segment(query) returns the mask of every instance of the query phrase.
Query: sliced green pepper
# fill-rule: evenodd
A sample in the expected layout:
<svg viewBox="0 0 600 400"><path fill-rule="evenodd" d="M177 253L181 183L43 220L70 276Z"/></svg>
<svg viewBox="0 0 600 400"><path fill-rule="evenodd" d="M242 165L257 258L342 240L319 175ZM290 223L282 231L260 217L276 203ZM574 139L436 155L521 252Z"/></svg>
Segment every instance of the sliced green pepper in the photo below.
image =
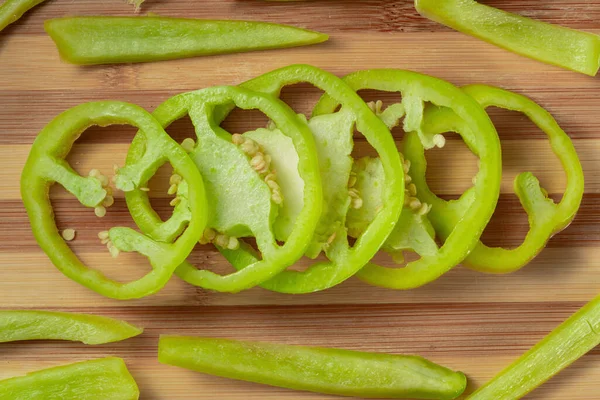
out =
<svg viewBox="0 0 600 400"><path fill-rule="evenodd" d="M282 387L328 394L375 398L455 399L466 389L466 378L464 374L450 370L417 356L392 355L335 349L296 346L255 342L246 342L220 339L168 336L161 336L159 343L159 362L213 375Z"/></svg>
<svg viewBox="0 0 600 400"><path fill-rule="evenodd" d="M515 400L520 399L545 382L588 352L600 344L600 297L597 297L574 314L502 372L470 396L467 400L487 400L492 399Z"/></svg>
<svg viewBox="0 0 600 400"><path fill-rule="evenodd" d="M125 322L105 317L86 314L80 314L57 312L26 310L0 311L0 343L13 341L36 340L60 340L77 341L90 345L102 344L121 341L141 334L143 330Z"/></svg>
<svg viewBox="0 0 600 400"><path fill-rule="evenodd" d="M166 284L175 269L189 255L206 225L207 211L204 189L200 174L184 150L166 134L158 122L142 108L126 103L114 101L106 101L84 104L65 111L48 124L40 133L34 142L21 177L21 194L37 242L58 269L73 280L105 296L120 299L139 298L156 292ZM115 178L116 187L127 192L145 185L159 167L169 161L186 182L186 194L191 217L184 233L172 244L159 243L129 228L119 227L110 229L105 238L113 248L123 251L136 251L148 258L153 268L151 272L133 282L121 283L108 278L98 271L90 269L82 263L59 234L49 198L49 187L54 183L59 183L85 206L95 208L97 215L102 215L109 195L107 189L108 179L104 183L95 173L85 178L75 172L65 159L75 141L85 129L93 125L104 126L117 123L137 126L149 145L137 163L130 163L119 170Z"/></svg>
<svg viewBox="0 0 600 400"><path fill-rule="evenodd" d="M355 117L348 109L336 113L312 117L307 122L316 142L323 193L323 211L306 255L314 260L323 250L327 256L336 247L335 240L338 234L345 235L343 230L345 218L352 204L360 206L362 201L358 192L350 187L349 183L353 161L351 155L354 144L353 138ZM277 171L278 180L284 199L274 224L275 233L278 240L285 241L294 227L302 198L304 188L298 173L298 154L289 141L283 140L281 131L277 129L261 129L255 131L247 132L242 135L258 142L271 157L273 169Z"/></svg>
<svg viewBox="0 0 600 400"><path fill-rule="evenodd" d="M46 0L5 0L0 6L0 31L10 24L18 20L24 14L32 8Z"/></svg>
<svg viewBox="0 0 600 400"><path fill-rule="evenodd" d="M185 261L178 269L177 274L189 283L213 290L235 292L255 286L276 275L302 257L307 248L321 213L322 200L321 183L315 146L308 128L286 104L271 96L239 87L216 87L175 96L158 107L154 114L155 118L165 126L188 114L196 128L199 143L191 151L190 155L206 180L207 190L211 205L211 214L208 227L230 237L250 236L255 237L261 255L243 270L224 276L219 275L207 270L199 270ZM261 110L290 138L299 155L298 171L304 184L303 206L295 222L294 229L283 245L277 244L271 227L274 202L266 178L253 170L244 152L233 143L233 137L215 123L213 116L214 108L232 103L241 108ZM143 232L152 235L164 225L151 206L146 193L139 190L127 194L126 198L134 220ZM149 148L140 140L133 141L127 160L134 163L138 158L140 149ZM178 232L172 231L158 239L169 242ZM237 246L220 245L221 250Z"/></svg>
<svg viewBox="0 0 600 400"><path fill-rule="evenodd" d="M600 39L598 35L530 19L522 16L506 12L477 2L473 0L415 0L415 6L419 13L430 19L462 32L476 37L498 46L533 59L592 76L596 75L600 67Z"/></svg>
<svg viewBox="0 0 600 400"><path fill-rule="evenodd" d="M260 286L270 290L286 293L308 293L326 289L339 284L353 275L365 265L377 252L393 229L400 215L404 199L404 176L401 159L389 130L353 90L337 77L329 73L308 65L293 65L265 74L241 85L245 87L278 96L284 86L305 82L312 84L323 91L341 106L338 113L347 114L358 131L362 133L380 157L385 174L386 184L384 195L384 204L368 227L352 246L349 245L344 220L332 240L326 254L329 260L316 262L303 271L286 270ZM237 269L242 268L256 258L249 247L242 247L237 250L223 250L222 252ZM316 108L312 117L333 113L336 107L326 111Z"/></svg>
<svg viewBox="0 0 600 400"><path fill-rule="evenodd" d="M146 62L218 54L293 47L321 43L328 39L327 35L290 26L262 22L240 21L220 21L157 17L67 17L45 21L45 29L56 44L63 59L74 64L96 64Z"/></svg>
<svg viewBox="0 0 600 400"><path fill-rule="evenodd" d="M36 371L23 376L0 381L0 398L14 400L134 400L139 399L139 390L135 381L131 375L122 359L110 357L96 360L82 362Z"/></svg>
<svg viewBox="0 0 600 400"><path fill-rule="evenodd" d="M578 210L584 193L584 177L582 167L574 147L570 139L548 112L531 100L521 95L497 88L483 85L464 86L464 91L476 100L485 108L492 106L522 112L533 122L548 135L552 150L559 159L566 173L567 184L563 198L558 204L548 197L547 192L541 187L537 178L529 172L521 173L515 178L514 185L515 191L529 217L530 229L522 244L513 249L491 248L480 242L463 262L466 266L479 271L493 273L507 273L516 271L526 265L543 249L550 238L568 226ZM436 213L432 220L436 229L444 238L451 229L452 222L459 216L442 216L444 208L440 207L441 213ZM418 187L422 187L427 184L422 174L414 177ZM437 203L444 200L431 198L431 191L424 189L427 200ZM461 212L456 207L453 211Z"/></svg>
<svg viewBox="0 0 600 400"><path fill-rule="evenodd" d="M418 287L436 279L461 262L477 244L480 236L492 215L500 193L501 173L501 152L499 139L495 129L488 116L476 101L451 84L435 78L408 71L394 70L372 70L356 72L343 79L353 90L371 89L392 92L401 92L403 108L393 104L390 113L382 114L382 119L387 121L389 126L397 126L400 117L404 117L403 126L406 133L403 150L408 160L412 161L411 172L415 167L406 143L410 141L429 148L444 142L438 135L450 131L458 131L467 145L480 159L480 167L474 187L468 191L469 203L463 205L463 218L455 224L452 232L447 236L443 246L434 252L431 246L424 247L420 259L409 263L403 268L391 268L369 264L356 274L359 278L371 284L394 289L408 289ZM446 114L456 113L467 129L456 130L449 119L439 119L446 124L444 130L431 131L428 126L429 110L444 110ZM387 241L385 247L398 250L405 248L405 235L394 233ZM321 112L330 112L336 108L336 100L325 97L316 107ZM410 230L412 224L402 225L396 224L396 228Z"/></svg>

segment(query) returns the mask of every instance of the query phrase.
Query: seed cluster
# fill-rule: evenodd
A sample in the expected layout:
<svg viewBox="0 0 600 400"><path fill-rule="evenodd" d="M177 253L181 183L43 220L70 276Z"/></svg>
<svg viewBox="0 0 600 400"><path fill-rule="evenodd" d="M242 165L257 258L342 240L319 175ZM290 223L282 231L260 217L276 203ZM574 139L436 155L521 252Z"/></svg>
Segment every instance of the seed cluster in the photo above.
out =
<svg viewBox="0 0 600 400"><path fill-rule="evenodd" d="M108 177L104 175L97 169L91 169L88 175L99 180L103 188L107 194L103 201L102 200L101 205L96 206L94 210L96 216L100 218L104 217L106 214L106 209L114 204L113 190L110 185L110 181Z"/></svg>
<svg viewBox="0 0 600 400"><path fill-rule="evenodd" d="M357 181L357 176L355 172L351 172L348 183L349 191L348 193L351 201L351 207L354 209L358 209L362 208L363 204L363 200L361 197L359 190L355 188Z"/></svg>
<svg viewBox="0 0 600 400"><path fill-rule="evenodd" d="M232 250L237 250L240 246L239 240L235 237L220 233L211 228L207 228L203 233L203 235L199 242L201 244L207 244L212 243L220 247L225 248Z"/></svg>
<svg viewBox="0 0 600 400"><path fill-rule="evenodd" d="M102 231L98 233L98 238L100 239L102 244L106 245L109 251L110 255L114 258L118 257L119 253L120 255L120 250L114 245L110 239L108 231Z"/></svg>
<svg viewBox="0 0 600 400"><path fill-rule="evenodd" d="M412 179L409 173L411 165L410 160L403 160L403 166L405 177L405 206L407 206L419 215L423 216L427 214L431 211L432 206L431 204L423 203L416 197L417 193L416 185L412 183Z"/></svg>
<svg viewBox="0 0 600 400"><path fill-rule="evenodd" d="M251 167L260 174L271 191L271 198L274 203L280 205L283 203L283 196L279 185L276 180L276 171L271 168L271 156L265 153L263 148L255 141L240 134L232 134L232 142L236 145L249 157Z"/></svg>

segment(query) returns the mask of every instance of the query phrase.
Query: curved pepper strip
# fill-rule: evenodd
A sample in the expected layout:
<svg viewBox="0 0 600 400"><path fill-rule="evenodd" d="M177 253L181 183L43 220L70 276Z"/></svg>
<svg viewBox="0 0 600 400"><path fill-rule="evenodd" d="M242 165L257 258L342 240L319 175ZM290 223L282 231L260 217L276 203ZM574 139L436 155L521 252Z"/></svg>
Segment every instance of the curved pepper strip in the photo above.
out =
<svg viewBox="0 0 600 400"><path fill-rule="evenodd" d="M294 47L324 42L328 39L327 35L291 26L271 23L250 21L224 21L172 18L153 16L149 17L70 17L47 20L43 26L56 44L62 58L71 63L78 64L96 64L146 62L210 55Z"/></svg>
<svg viewBox="0 0 600 400"><path fill-rule="evenodd" d="M567 184L564 196L558 204L548 197L535 176L528 172L519 174L514 181L515 192L528 215L530 229L522 244L515 249L491 248L480 242L463 262L464 265L478 271L490 273L508 273L516 271L526 265L543 249L550 238L570 224L579 208L584 193L584 178L581 164L571 140L547 111L531 100L521 95L494 87L483 85L471 85L461 88L485 108L492 106L523 113L548 136L552 150L559 159L566 173ZM453 205L438 197L427 186L425 175L426 163L423 152L418 143L407 146L406 157L412 160L414 172L413 178L421 199L434 205L430 215L430 219L439 235L444 239L449 235L457 221L465 216L466 206L457 207L461 200L455 201ZM437 132L444 132L448 130L447 122L453 118L441 112L427 121L431 123L427 129Z"/></svg>
<svg viewBox="0 0 600 400"><path fill-rule="evenodd" d="M554 376L600 344L600 296L596 298L584 306L503 371L466 399L471 400L485 400L492 399L515 400L520 399Z"/></svg>
<svg viewBox="0 0 600 400"><path fill-rule="evenodd" d="M384 205L369 226L350 248L345 230L337 235L327 255L330 260L316 262L303 271L286 270L260 286L278 292L295 294L316 292L335 286L352 276L371 260L388 237L400 215L404 200L404 176L401 159L389 130L383 123L351 88L335 75L308 65L293 65L273 71L242 84L244 87L278 96L284 86L305 82L309 83L324 91L335 102L354 116L356 129L363 134L369 143L377 152L382 162L386 180L384 195ZM249 248L243 247L238 250L223 250L222 252L235 268L242 269L256 257ZM316 108L312 115L328 114L336 110L334 106L329 112ZM220 121L225 117L227 110L223 110L224 114L215 120Z"/></svg>
<svg viewBox="0 0 600 400"><path fill-rule="evenodd" d="M139 399L139 389L134 379L129 372L123 360L119 358L110 357L102 359L92 360L36 371L23 376L0 381L0 398L14 400L135 400Z"/></svg>
<svg viewBox="0 0 600 400"><path fill-rule="evenodd" d="M0 31L2 31L5 27L18 20L24 14L32 8L46 0L5 0L0 6Z"/></svg>
<svg viewBox="0 0 600 400"><path fill-rule="evenodd" d="M409 263L403 268L391 268L369 264L356 274L359 278L373 285L396 289L409 289L419 287L436 279L460 263L476 245L496 206L500 191L501 175L501 153L500 142L494 126L485 112L476 101L448 82L413 72L398 70L369 70L353 73L343 79L353 90L371 89L389 92L398 92L402 94L405 113L404 129L407 133L405 140L432 145L436 134L456 130L447 125L448 129L432 132L427 129L427 109L453 110L469 129L463 129L459 132L467 145L481 160L480 167L476 184L469 192L470 201L463 210L464 216L454 226L441 248L433 254L422 255L420 259ZM336 108L336 101L329 98L323 98L316 108L322 112L330 112ZM425 101L434 105L425 107ZM435 209L437 204L429 203L433 205L432 213ZM404 154L410 160L409 153Z"/></svg>
<svg viewBox="0 0 600 400"><path fill-rule="evenodd" d="M21 195L37 242L58 269L71 279L105 296L118 299L128 299L144 297L158 291L167 283L176 267L184 261L195 245L206 224L207 217L204 188L200 174L184 150L166 134L158 122L148 113L138 106L118 101L88 103L74 107L60 114L41 131L34 142L21 177ZM65 160L75 141L85 129L93 125L106 126L111 124L129 124L138 127L148 142L148 146L142 158L118 170L115 181L117 188L127 192L146 184L160 166L169 161L187 183L191 218L186 231L172 244L159 243L129 228L115 227L109 230L109 238L115 247L122 251L136 251L148 258L152 266L152 271L136 281L125 283L115 281L84 265L65 242L58 231L49 197L49 187L54 183L59 183L86 207L97 207L105 200L107 193L98 178L93 176L81 177Z"/></svg>
<svg viewBox="0 0 600 400"><path fill-rule="evenodd" d="M596 75L600 66L600 36L590 33L576 30L535 20L500 10L473 0L415 0L415 7L420 14L432 20L495 45L536 60L592 76Z"/></svg>
<svg viewBox="0 0 600 400"><path fill-rule="evenodd" d="M77 341L90 345L104 344L121 341L141 334L144 330L119 320L94 315L30 310L0 311L0 343L16 341L35 340L60 340Z"/></svg>
<svg viewBox="0 0 600 400"><path fill-rule="evenodd" d="M466 387L467 379L463 373L453 371L416 356L394 355L361 352L348 350L238 341L223 339L192 337L161 336L159 343L159 362L213 375L287 388L335 395L378 398L454 399L462 394Z"/></svg>
<svg viewBox="0 0 600 400"><path fill-rule="evenodd" d="M219 165L204 165L198 157L209 156L202 147L207 146L214 140L224 140L233 147L230 134L222 129L214 122L213 112L216 107L233 103L242 109L259 109L272 119L276 126L291 138L299 155L299 173L305 184L304 205L298 217L293 231L286 242L281 246L277 244L269 225L265 228L260 226L251 233L256 234L258 246L262 254L262 259L256 258L242 270L223 276L207 270L199 270L188 262L184 262L177 270L177 275L189 283L205 288L225 292L237 292L255 286L276 275L302 257L307 248L321 214L322 200L321 182L315 146L310 132L307 127L290 108L278 99L266 94L239 87L216 87L183 94L169 99L155 110L154 116L164 127L189 113L198 135L198 146L192 151L191 156L201 168L218 169ZM127 194L127 201L134 220L143 232L151 232L161 231L162 222L151 206L145 192L137 190ZM149 148L151 144L145 145L137 138L132 144L127 160L134 162L139 156L140 149ZM257 226L257 222L230 222L230 227L245 224ZM172 240L176 233L172 231L159 239L167 241ZM235 198L244 215L244 199ZM242 163L248 168L248 162L245 158ZM247 213L252 216L253 211L248 208ZM208 186L211 177L206 176ZM214 174L207 170L208 176ZM270 197L265 201L270 202Z"/></svg>

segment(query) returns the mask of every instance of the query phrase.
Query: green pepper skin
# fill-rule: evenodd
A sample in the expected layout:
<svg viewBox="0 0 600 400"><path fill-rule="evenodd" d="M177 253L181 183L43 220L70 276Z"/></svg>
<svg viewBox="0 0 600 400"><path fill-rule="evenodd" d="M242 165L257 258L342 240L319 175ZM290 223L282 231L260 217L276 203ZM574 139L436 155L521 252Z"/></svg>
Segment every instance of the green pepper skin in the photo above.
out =
<svg viewBox="0 0 600 400"><path fill-rule="evenodd" d="M500 47L536 60L595 77L600 67L600 39L598 35L538 21L481 4L473 0L415 0L415 6L419 13L430 19L459 31L476 37Z"/></svg>
<svg viewBox="0 0 600 400"><path fill-rule="evenodd" d="M153 117L143 109L128 103L113 101L84 103L59 115L42 130L34 142L21 176L21 194L36 241L58 269L71 279L105 296L118 299L140 298L155 293L167 283L175 269L191 252L205 228L207 219L206 199L201 176L186 152L167 134ZM190 216L188 227L175 242L168 244L155 241L130 228L114 227L108 231L111 243L120 251L137 252L147 257L152 265L152 270L138 280L126 283L115 281L83 264L58 232L48 191L52 184L59 183L85 206L93 208L102 204L107 194L99 179L93 176L84 177L75 172L65 159L77 138L89 127L94 125L105 126L112 124L130 124L139 128L149 144L148 149L136 163L128 162L126 166L119 169L115 177L115 186L126 192L145 186L161 165L169 162L186 183L186 204L189 208Z"/></svg>
<svg viewBox="0 0 600 400"><path fill-rule="evenodd" d="M290 26L262 22L201 20L159 17L65 17L46 21L44 25L47 32L55 42L63 59L73 64L94 64L146 62L229 53L284 48L307 45L324 42L328 39L327 35Z"/></svg>
<svg viewBox="0 0 600 400"><path fill-rule="evenodd" d="M9 310L0 312L0 343L16 341L35 340L60 340L77 341L90 345L96 345L121 341L141 334L144 330L122 321L100 316L85 314L28 310Z"/></svg>
<svg viewBox="0 0 600 400"><path fill-rule="evenodd" d="M139 390L135 381L129 372L123 360L119 358L110 357L102 359L82 362L36 371L23 376L0 381L0 398L14 400L135 400L139 399Z"/></svg>
<svg viewBox="0 0 600 400"><path fill-rule="evenodd" d="M404 199L404 174L401 159L392 136L386 126L344 81L332 74L309 65L291 65L258 77L242 84L243 87L277 96L283 87L303 82L307 82L324 91L335 103L339 104L353 116L356 130L360 131L381 158L387 184L383 193L384 205L369 226L357 240L353 246L349 245L345 227L341 227L327 254L328 260L315 262L304 271L285 270L260 286L264 288L283 293L303 294L327 289L340 283L351 277L371 260L393 230L402 210ZM237 270L243 268L255 257L249 249L243 247L237 251L221 251ZM335 105L332 109L325 111L315 108L313 116L328 114L336 110ZM220 116L216 121L221 121L225 116Z"/></svg>
<svg viewBox="0 0 600 400"><path fill-rule="evenodd" d="M497 88L483 85L470 85L462 88L465 92L475 99L485 108L492 106L522 112L543 131L548 135L552 150L559 159L566 173L567 183L564 195L558 204L547 197L535 176L528 172L519 174L514 181L515 191L529 217L530 230L522 244L512 249L492 248L480 243L465 260L464 265L479 271L490 273L508 273L516 271L526 265L543 249L550 238L568 226L574 218L580 206L584 192L584 176L581 164L572 142L568 136L560 127L550 113L531 100L521 95Z"/></svg>
<svg viewBox="0 0 600 400"><path fill-rule="evenodd" d="M188 114L196 128L198 139L198 145L191 154L192 158L203 157L201 146L225 140L221 145L232 145L230 134L219 127L214 121L213 115L215 108L228 105L232 103L243 109L258 109L265 113L285 134L291 138L299 155L299 173L305 184L303 207L297 219L293 232L283 245L277 244L269 225L268 215L264 221L255 221L248 224L260 227L254 233L263 258L254 258L244 269L227 275L220 275L205 269L198 269L187 261L177 268L177 275L189 283L208 289L225 292L238 292L258 285L278 274L301 258L309 245L322 211L322 198L321 179L314 141L308 128L288 106L278 99L267 94L255 92L246 88L221 86L186 93L170 98L156 109L153 115L164 127ZM160 231L163 223L150 204L147 194L139 189L126 194L126 199L134 220L143 232L149 233ZM134 162L141 157L140 151L148 147L142 138L135 138L128 152L128 162ZM202 163L202 168L220 168L224 171L234 169L232 165L219 165L215 162L213 166ZM159 239L168 242L175 237L176 231L172 232ZM236 185L236 175L226 177L228 186ZM244 201L235 198L229 200L228 204ZM220 211L224 218L228 217L226 209ZM248 216L260 215L249 209ZM244 158L243 163L248 168L248 160ZM215 208L223 204L213 204ZM242 220L240 226L248 222ZM267 224L265 232L263 224Z"/></svg>
<svg viewBox="0 0 600 400"><path fill-rule="evenodd" d="M466 400L487 400L491 399L514 400L520 399L529 393L594 348L600 343L600 297L596 297L569 318L507 368L470 396Z"/></svg>
<svg viewBox="0 0 600 400"><path fill-rule="evenodd" d="M438 278L463 261L478 242L493 213L499 197L502 171L500 142L494 126L481 106L472 98L464 93L458 88L445 81L413 72L400 70L385 69L360 71L349 75L343 79L353 90L371 89L389 92L401 92L406 116L404 120L405 139L403 145L404 156L412 162L411 175L414 169L420 176L425 174L413 160L411 152L406 150L416 146L407 146L407 141L417 143L422 155L424 144L432 144L434 135L455 130L448 124L447 129L433 132L427 128L428 110L433 109L445 110L450 115L457 113L468 128L459 132L467 145L481 160L476 184L468 193L470 201L463 206L464 218L457 222L441 248L433 254L421 254L421 258L408 264L402 268L390 268L370 263L357 273L357 277L373 285L400 290L416 288L431 282ZM321 112L331 112L338 105L331 99L325 96L316 107ZM425 107L425 101L434 104ZM386 245L393 246L389 241ZM396 113L399 118L402 113Z"/></svg>
<svg viewBox="0 0 600 400"><path fill-rule="evenodd" d="M531 100L521 95L498 88L484 85L471 85L461 89L475 99L484 109L493 106L523 113L543 131L547 134L553 151L562 164L566 174L567 182L564 196L558 204L551 200L540 186L538 179L531 173L525 172L518 175L514 182L515 191L528 215L530 228L524 241L516 248L489 247L479 242L464 261L464 265L479 272L502 274L516 271L528 264L543 249L550 238L570 224L579 208L584 193L584 177L581 164L571 140L548 112ZM423 146L408 134L404 143L405 156L412 162L412 178L418 190L419 199L433 205L429 218L441 239L446 239L460 220L469 215L465 212L473 201L471 188L457 200L448 201L440 198L431 191L426 180L426 162ZM433 133L452 131L464 132L470 130L464 119L457 117L448 109L434 109L426 111L424 129Z"/></svg>
<svg viewBox="0 0 600 400"><path fill-rule="evenodd" d="M325 348L296 346L255 342L247 342L222 339L168 336L161 336L159 343L159 362L213 375L299 390L303 390L327 394L372 398L454 399L462 394L466 386L466 378L464 374L450 370L417 356L392 355Z"/></svg>
<svg viewBox="0 0 600 400"><path fill-rule="evenodd" d="M5 0L0 6L0 31L1 31L10 24L18 20L25 13L32 8L46 0Z"/></svg>

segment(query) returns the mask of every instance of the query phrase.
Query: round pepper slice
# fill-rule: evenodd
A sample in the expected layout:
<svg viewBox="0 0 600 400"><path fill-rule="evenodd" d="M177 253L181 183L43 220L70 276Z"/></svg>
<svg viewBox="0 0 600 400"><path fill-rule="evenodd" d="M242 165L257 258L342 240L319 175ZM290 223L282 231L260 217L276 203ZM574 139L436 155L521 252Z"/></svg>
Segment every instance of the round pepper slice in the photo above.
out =
<svg viewBox="0 0 600 400"><path fill-rule="evenodd" d="M58 269L65 275L83 285L105 296L117 299L128 299L144 297L158 291L167 283L176 267L181 264L192 250L205 226L207 218L206 200L201 175L183 149L167 135L152 115L136 105L115 101L104 101L83 104L70 109L59 115L42 130L34 142L21 177L21 194L37 242ZM113 124L130 124L139 128L148 145L140 159L120 169L115 177L116 187L124 191L129 191L144 185L162 164L169 161L187 183L187 193L191 218L184 233L172 244L160 243L130 228L116 227L109 230L107 239L120 251L135 251L147 257L152 265L152 271L136 281L123 283L110 279L98 271L89 268L82 263L59 234L49 197L49 187L55 183L59 183L86 207L95 208L101 207L108 194L97 176L81 177L65 160L73 144L83 131L93 125L106 126Z"/></svg>
<svg viewBox="0 0 600 400"><path fill-rule="evenodd" d="M369 143L377 152L382 162L386 180L386 186L383 195L384 203L373 220L352 246L349 245L347 233L344 226L337 233L326 254L329 260L316 262L303 271L287 270L261 285L264 288L278 292L295 294L316 292L335 286L352 276L372 259L393 229L400 215L404 200L404 176L401 159L389 130L385 125L350 87L333 74L308 65L293 65L273 71L242 84L244 87L278 96L284 86L305 82L309 83L324 91L337 104L341 105L339 112L347 113L353 118L356 129L363 134ZM237 250L226 250L222 251L235 268L242 269L256 258L251 249L243 247ZM313 112L313 116L333 113L335 106L327 112L319 107Z"/></svg>
<svg viewBox="0 0 600 400"><path fill-rule="evenodd" d="M255 237L262 257L256 257L242 270L226 275L220 275L208 270L200 270L185 261L177 270L177 275L189 283L208 289L226 292L236 292L255 286L276 275L302 257L306 250L321 214L322 204L322 191L315 145L308 127L286 104L272 96L238 87L215 87L175 96L162 104L154 111L154 117L165 127L188 113L196 129L198 143L191 151L190 156L201 171L206 182L211 210L208 227L222 233ZM283 245L277 244L272 229L273 202L269 187L251 167L246 155L233 142L232 135L220 128L213 118L215 109L232 103L243 109L258 109L267 115L281 131L291 139L299 155L298 171L304 183L303 206L296 220L293 230ZM151 206L146 193L138 190L127 194L126 198L130 209L135 211L132 215L141 230L161 240L170 241L177 235L176 225L169 220L163 223ZM128 160L133 161L139 158L140 149L149 148L139 139L135 139L130 149ZM241 247L246 249L250 247L242 242ZM219 250L226 251L225 246L218 246ZM171 223L171 228L164 227Z"/></svg>
<svg viewBox="0 0 600 400"><path fill-rule="evenodd" d="M514 189L528 215L530 229L521 245L513 249L507 249L499 247L488 247L480 241L462 264L477 271L491 273L509 273L520 269L533 259L545 246L548 240L555 234L567 227L574 218L582 200L584 189L584 178L581 164L571 140L547 111L527 97L498 88L484 85L469 85L461 89L486 108L493 106L523 113L548 136L552 150L561 162L567 176L567 186L562 200L557 204L549 198L546 191L540 187L538 179L530 172L521 173L514 179ZM425 161L423 153L419 148L419 143L415 143L415 151L411 151L406 154L418 168L419 173L414 175L414 181L423 200L434 204L430 217L432 224L443 239L448 236L458 220L465 216L466 207L448 207L449 203L433 194L427 186L425 175ZM437 124L429 128L439 131L446 130L442 117L436 118Z"/></svg>
<svg viewBox="0 0 600 400"><path fill-rule="evenodd" d="M371 89L389 92L401 92L403 109L396 114L404 117L404 129L406 133L403 149L405 157L411 161L411 171L416 171L419 176L425 176L421 165L415 165L411 148L417 146L430 148L440 141L438 134L450 131L459 133L470 150L480 158L480 168L473 187L466 192L457 203L449 203L445 206L451 208L459 204L463 209L463 217L455 222L444 243L437 251L421 255L420 259L410 262L404 268L391 268L369 264L356 274L359 278L373 285L396 289L409 289L418 287L435 280L461 262L476 245L496 206L500 191L501 175L501 151L499 139L494 126L485 112L476 101L456 87L445 81L413 72L398 70L366 70L347 75L344 80L353 90ZM323 98L317 108L321 112L332 112L337 106L335 99ZM433 131L429 126L432 117L446 128ZM397 117L387 122L392 126L398 123ZM434 212L438 204L430 203ZM456 115L448 120L445 115ZM420 198L427 203L428 198Z"/></svg>

